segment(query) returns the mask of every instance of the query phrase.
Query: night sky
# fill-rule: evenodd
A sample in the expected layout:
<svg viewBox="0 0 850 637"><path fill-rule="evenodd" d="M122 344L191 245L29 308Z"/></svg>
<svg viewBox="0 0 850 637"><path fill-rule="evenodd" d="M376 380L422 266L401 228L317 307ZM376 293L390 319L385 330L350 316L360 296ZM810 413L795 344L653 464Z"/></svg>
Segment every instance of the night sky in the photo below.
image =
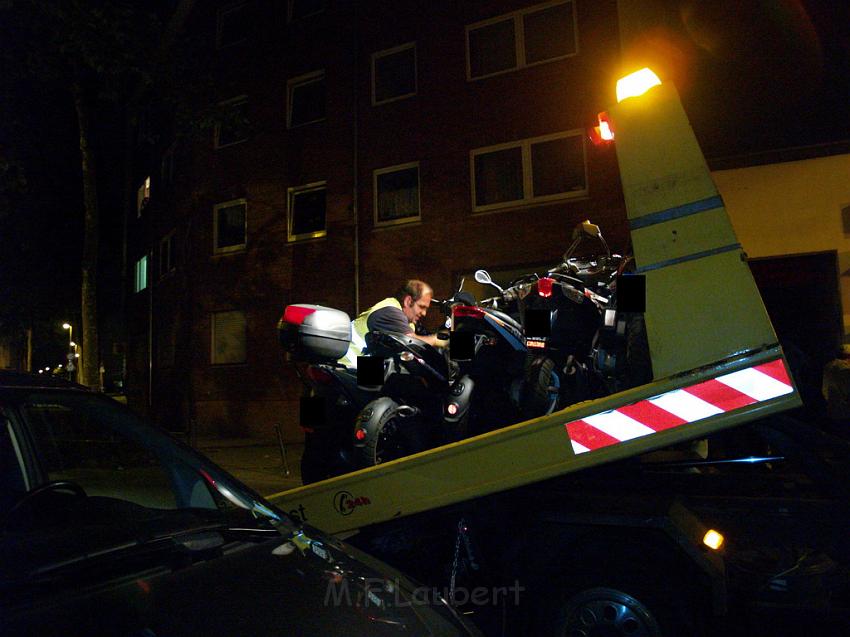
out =
<svg viewBox="0 0 850 637"><path fill-rule="evenodd" d="M660 59L678 86L700 142L709 158L790 147L850 140L850 3L836 0L658 0L667 9L663 20L647 32L639 50L649 63ZM26 39L18 37L14 14L0 8L0 54L6 70L0 78L0 161L19 162L28 183L22 192L10 186L5 172L0 211L0 306L6 309L0 320L13 321L16 308L30 307L41 326L34 365L43 365L63 355L68 335L57 326L64 320L79 321L79 264L82 236L82 197L77 130L72 101L65 85L26 75ZM99 154L100 210L103 225L101 311L117 311L121 262L123 113L120 106L103 103L99 108L93 138Z"/></svg>

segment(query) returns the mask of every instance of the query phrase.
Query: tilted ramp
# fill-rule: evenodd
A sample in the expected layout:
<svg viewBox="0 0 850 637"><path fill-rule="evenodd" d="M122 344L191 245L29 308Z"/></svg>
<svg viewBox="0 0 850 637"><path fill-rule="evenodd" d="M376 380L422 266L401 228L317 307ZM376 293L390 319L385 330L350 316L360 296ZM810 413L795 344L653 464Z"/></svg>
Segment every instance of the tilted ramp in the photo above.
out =
<svg viewBox="0 0 850 637"><path fill-rule="evenodd" d="M270 496L274 504L326 532L338 533L521 486L705 436L716 431L801 405L776 337L724 207L673 85L663 84L613 106L608 113L613 129L638 272L646 277L646 323L655 380L646 385L606 397L573 405L559 412L394 461Z"/></svg>

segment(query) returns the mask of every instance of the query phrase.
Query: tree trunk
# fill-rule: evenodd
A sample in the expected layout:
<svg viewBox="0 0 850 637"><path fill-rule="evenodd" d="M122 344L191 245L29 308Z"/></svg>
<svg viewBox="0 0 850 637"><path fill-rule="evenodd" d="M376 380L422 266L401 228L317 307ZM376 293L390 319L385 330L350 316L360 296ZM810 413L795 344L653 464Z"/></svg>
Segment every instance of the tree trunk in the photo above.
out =
<svg viewBox="0 0 850 637"><path fill-rule="evenodd" d="M84 210L84 233L82 259L81 310L82 332L81 355L79 362L78 380L82 384L94 388L99 387L99 350L97 320L97 275L99 231L95 157L89 141L89 114L82 84L79 79L73 83L73 93L78 120L83 184Z"/></svg>
<svg viewBox="0 0 850 637"><path fill-rule="evenodd" d="M31 326L26 328L26 362L25 371L32 373L32 355L33 351L32 346L32 341L33 331Z"/></svg>

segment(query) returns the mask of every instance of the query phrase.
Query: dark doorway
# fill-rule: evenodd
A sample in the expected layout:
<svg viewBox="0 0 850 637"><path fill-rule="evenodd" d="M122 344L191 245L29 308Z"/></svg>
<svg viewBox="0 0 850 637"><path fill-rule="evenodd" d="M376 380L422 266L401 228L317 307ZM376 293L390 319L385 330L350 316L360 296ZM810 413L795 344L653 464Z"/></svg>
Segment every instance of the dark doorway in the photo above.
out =
<svg viewBox="0 0 850 637"><path fill-rule="evenodd" d="M822 372L825 364L835 358L843 340L843 316L840 293L837 251L813 253L750 259L749 264L780 342L785 352L806 406L819 412L823 405L821 390Z"/></svg>

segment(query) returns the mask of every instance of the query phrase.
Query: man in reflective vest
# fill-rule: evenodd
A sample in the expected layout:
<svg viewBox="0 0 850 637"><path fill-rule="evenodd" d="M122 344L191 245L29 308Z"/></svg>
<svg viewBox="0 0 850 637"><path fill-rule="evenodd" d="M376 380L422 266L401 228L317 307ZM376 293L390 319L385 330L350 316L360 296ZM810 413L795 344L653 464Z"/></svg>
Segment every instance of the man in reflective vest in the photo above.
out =
<svg viewBox="0 0 850 637"><path fill-rule="evenodd" d="M416 279L405 281L394 296L383 299L361 314L352 323L352 338L347 354L338 361L348 367L357 368L357 356L362 354L366 346L365 336L369 331L376 330L405 334L419 339L433 346L442 347L447 345L447 341L438 339L435 335L416 335L416 323L426 315L433 296L433 290L427 283Z"/></svg>

